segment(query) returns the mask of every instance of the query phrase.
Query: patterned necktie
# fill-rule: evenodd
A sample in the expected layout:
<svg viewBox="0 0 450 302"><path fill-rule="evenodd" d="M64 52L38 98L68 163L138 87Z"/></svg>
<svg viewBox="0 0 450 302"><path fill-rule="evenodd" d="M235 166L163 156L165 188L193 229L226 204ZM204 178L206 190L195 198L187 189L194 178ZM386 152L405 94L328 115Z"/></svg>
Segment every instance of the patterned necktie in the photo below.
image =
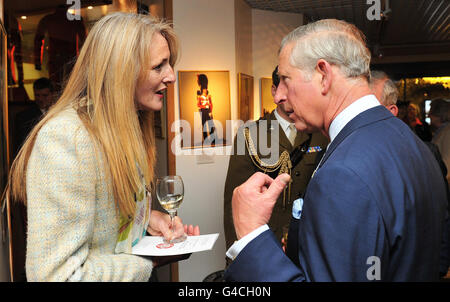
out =
<svg viewBox="0 0 450 302"><path fill-rule="evenodd" d="M296 137L297 135L297 131L294 124L290 124L289 127L289 131L290 129L289 133L288 138L292 146L294 146Z"/></svg>

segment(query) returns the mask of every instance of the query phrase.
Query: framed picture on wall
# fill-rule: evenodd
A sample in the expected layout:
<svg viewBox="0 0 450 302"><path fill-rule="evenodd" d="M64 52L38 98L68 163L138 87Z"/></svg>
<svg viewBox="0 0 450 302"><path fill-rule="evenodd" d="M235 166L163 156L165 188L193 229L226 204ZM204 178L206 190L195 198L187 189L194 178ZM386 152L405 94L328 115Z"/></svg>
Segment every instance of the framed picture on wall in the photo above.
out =
<svg viewBox="0 0 450 302"><path fill-rule="evenodd" d="M238 119L242 120L242 121L246 122L254 119L254 104L253 77L242 73L238 73Z"/></svg>
<svg viewBox="0 0 450 302"><path fill-rule="evenodd" d="M229 71L178 71L180 118L184 127L179 131L182 135L182 148L196 148L205 147L224 146L230 144L227 140L227 121L231 120L230 89ZM190 129L190 135L186 135L188 130L186 124Z"/></svg>
<svg viewBox="0 0 450 302"><path fill-rule="evenodd" d="M263 77L261 80L261 116L263 116L266 114L270 113L276 108L271 91L272 83L272 79L270 78Z"/></svg>

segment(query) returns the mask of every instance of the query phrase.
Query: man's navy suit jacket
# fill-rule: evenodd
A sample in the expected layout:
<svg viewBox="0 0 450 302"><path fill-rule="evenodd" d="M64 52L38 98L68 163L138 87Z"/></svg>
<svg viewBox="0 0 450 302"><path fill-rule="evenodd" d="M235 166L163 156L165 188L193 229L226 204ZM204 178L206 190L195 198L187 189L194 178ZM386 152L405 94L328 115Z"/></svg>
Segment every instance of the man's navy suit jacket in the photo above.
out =
<svg viewBox="0 0 450 302"><path fill-rule="evenodd" d="M401 121L381 105L361 113L349 122L331 143L316 173L310 181L306 192L301 219L293 221L298 232L290 233L288 243L288 250L294 249L298 258L291 260L287 257L271 230L266 231L253 240L244 248L225 272L225 279L229 281L367 281L371 280L392 281L433 281L439 278L439 254L446 210L446 198L445 185L437 163L427 146Z"/></svg>

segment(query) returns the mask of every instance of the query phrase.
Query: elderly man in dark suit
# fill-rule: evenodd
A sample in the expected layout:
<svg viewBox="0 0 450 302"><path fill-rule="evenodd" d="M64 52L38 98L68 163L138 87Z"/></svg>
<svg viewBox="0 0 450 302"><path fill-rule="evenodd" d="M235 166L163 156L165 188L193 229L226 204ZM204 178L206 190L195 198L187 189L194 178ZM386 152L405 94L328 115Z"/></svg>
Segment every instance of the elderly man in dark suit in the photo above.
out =
<svg viewBox="0 0 450 302"><path fill-rule="evenodd" d="M239 154L238 144L245 145L243 134L243 128L249 126L254 138L255 147L262 162L266 161L272 154L264 156L259 148L261 142L260 138L266 139L270 146L277 146L275 159L279 160L279 155L286 151L291 155L290 160L295 162L290 174L293 180L290 191L280 195L274 207L273 214L269 222L270 227L281 242L283 234L283 227L289 225L292 214L292 203L304 194L307 185L320 157L325 151L328 139L320 133L312 134L296 130L292 121L288 115L292 112L292 108L286 103L276 105L276 109L250 125L246 124L238 130L238 134L234 142L234 152L230 158L224 193L224 226L227 250L237 238L234 230L231 205L233 190L244 182L257 171L264 172L254 158L252 159L247 149L245 149L245 154ZM273 97L279 84L278 67L272 72L272 95ZM268 175L277 176L279 169ZM259 134L260 129L263 133Z"/></svg>
<svg viewBox="0 0 450 302"><path fill-rule="evenodd" d="M343 21L328 18L299 27L284 38L279 55L279 74L281 79L275 99L279 101L287 100L295 110L290 116L299 130L320 131L330 137L330 143L307 188L300 219L296 220L288 237L295 236L296 259L289 258L282 250L272 231L266 225L277 197L289 181L289 175L282 174L275 179L258 172L234 191L232 203L234 225L239 240L226 252L234 260L225 273L225 280L246 281L432 281L439 279L439 261L446 203L445 185L438 164L425 144L402 122L391 114L372 94L368 82L370 75L370 53L365 44L363 34L354 26ZM288 251L292 242L289 238Z"/></svg>

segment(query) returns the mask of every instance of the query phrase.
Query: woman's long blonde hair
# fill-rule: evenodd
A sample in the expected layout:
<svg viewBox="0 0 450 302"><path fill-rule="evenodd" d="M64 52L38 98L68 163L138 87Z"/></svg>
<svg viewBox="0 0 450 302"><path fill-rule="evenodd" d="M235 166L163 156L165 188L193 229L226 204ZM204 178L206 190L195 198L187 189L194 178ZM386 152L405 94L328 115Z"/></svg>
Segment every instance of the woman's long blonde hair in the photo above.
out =
<svg viewBox="0 0 450 302"><path fill-rule="evenodd" d="M26 202L26 171L28 162L37 134L44 124L60 112L70 107L76 109L79 116L103 157L105 172L112 187L116 204L122 215L134 215L135 209L134 195L142 184L141 172L147 185L153 183L155 156L155 141L153 127L153 111L138 111L135 96L136 87L139 80L150 67L149 51L154 33L159 33L166 38L171 53L170 64L173 66L177 58L178 50L177 40L173 30L169 24L150 16L131 13L114 13L101 18L92 28L85 42L61 97L48 113L31 132L12 165L6 194L11 193L12 199Z"/></svg>

